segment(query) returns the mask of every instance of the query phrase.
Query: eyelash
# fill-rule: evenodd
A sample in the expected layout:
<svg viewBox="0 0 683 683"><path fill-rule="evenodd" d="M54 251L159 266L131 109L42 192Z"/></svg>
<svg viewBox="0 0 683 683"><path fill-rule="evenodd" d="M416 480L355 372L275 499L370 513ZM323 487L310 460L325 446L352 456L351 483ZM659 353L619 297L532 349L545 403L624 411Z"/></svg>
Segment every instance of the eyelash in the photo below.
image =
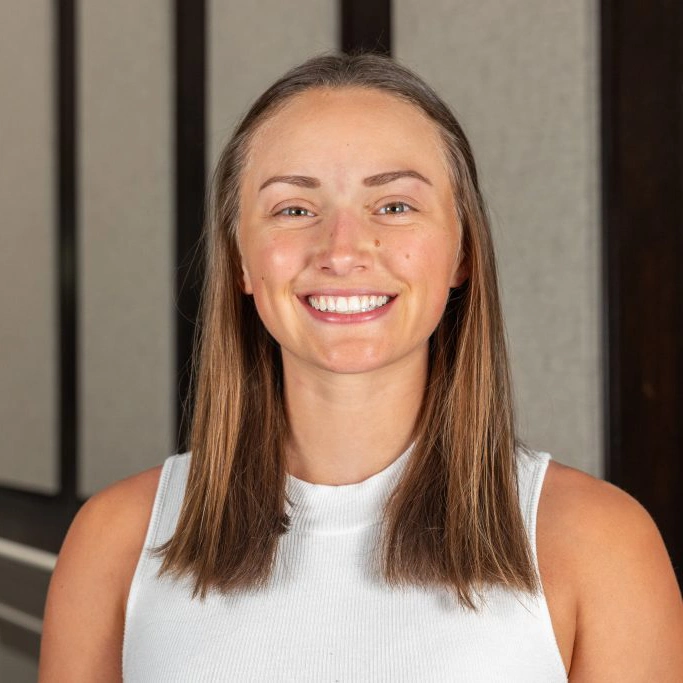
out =
<svg viewBox="0 0 683 683"><path fill-rule="evenodd" d="M411 205L406 202L400 201L393 201L395 202L390 202L380 207L380 211L392 206L400 206L407 207L408 211L404 210L400 211L401 212L380 213L380 215L402 215L408 212L416 210ZM284 212L292 210L301 210L313 213L309 210L299 206L289 206L291 207L286 207L275 213L275 215L290 218L313 217L315 216L286 215Z"/></svg>
<svg viewBox="0 0 683 683"><path fill-rule="evenodd" d="M407 207L409 211L415 211L414 207L405 202L401 201L394 201L384 205L379 210L392 206L402 206ZM404 210L399 212L383 213L379 215L402 215L408 212Z"/></svg>
<svg viewBox="0 0 683 683"><path fill-rule="evenodd" d="M275 213L276 216L281 216L289 218L312 217L314 216L303 216L295 215L297 216L287 215L283 213L291 210L299 210L308 211L311 213L308 209L304 209L303 207L295 206L289 206L291 207L286 207Z"/></svg>

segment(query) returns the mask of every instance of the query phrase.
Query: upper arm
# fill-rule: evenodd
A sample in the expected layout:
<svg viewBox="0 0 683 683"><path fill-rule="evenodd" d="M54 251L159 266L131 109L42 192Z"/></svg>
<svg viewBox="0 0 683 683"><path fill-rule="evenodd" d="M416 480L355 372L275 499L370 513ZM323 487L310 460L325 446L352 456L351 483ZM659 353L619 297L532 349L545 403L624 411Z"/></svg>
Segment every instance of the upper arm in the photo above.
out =
<svg viewBox="0 0 683 683"><path fill-rule="evenodd" d="M159 468L154 468L109 487L91 498L82 506L72 523L62 546L50 583L45 609L39 668L40 681L79 683L83 681L121 681L121 654L126 600L130 583L144 540L159 475Z"/></svg>
<svg viewBox="0 0 683 683"><path fill-rule="evenodd" d="M572 523L565 525L565 545L577 596L576 637L570 671L571 681L639 681L677 682L683 680L683 606L675 575L661 536L649 514L630 496L616 487L573 470L567 477L565 515Z"/></svg>

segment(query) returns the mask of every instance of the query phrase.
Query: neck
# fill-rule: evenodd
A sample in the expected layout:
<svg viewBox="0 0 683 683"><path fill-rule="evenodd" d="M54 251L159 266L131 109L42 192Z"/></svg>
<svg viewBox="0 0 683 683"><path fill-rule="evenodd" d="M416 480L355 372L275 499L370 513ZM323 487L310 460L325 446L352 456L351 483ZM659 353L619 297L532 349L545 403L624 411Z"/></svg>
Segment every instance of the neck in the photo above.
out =
<svg viewBox="0 0 683 683"><path fill-rule="evenodd" d="M315 484L341 485L357 483L384 469L403 453L411 443L415 424L424 393L427 371L427 354L422 357L413 357L403 362L399 368L392 366L368 373L350 374L331 373L300 363L295 359L283 357L285 403L290 432L287 454L288 472L297 478Z"/></svg>

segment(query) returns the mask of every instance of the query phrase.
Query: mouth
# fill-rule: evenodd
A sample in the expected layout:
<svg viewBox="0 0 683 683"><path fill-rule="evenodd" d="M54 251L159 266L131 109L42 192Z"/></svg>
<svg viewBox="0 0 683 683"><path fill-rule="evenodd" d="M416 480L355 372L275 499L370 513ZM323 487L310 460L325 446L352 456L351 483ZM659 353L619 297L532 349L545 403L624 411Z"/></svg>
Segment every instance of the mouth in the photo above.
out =
<svg viewBox="0 0 683 683"><path fill-rule="evenodd" d="M350 315L359 313L370 312L383 307L395 298L395 296L385 295L376 295L371 295L334 296L328 295L312 295L305 298L308 304L314 309L321 312L331 312Z"/></svg>

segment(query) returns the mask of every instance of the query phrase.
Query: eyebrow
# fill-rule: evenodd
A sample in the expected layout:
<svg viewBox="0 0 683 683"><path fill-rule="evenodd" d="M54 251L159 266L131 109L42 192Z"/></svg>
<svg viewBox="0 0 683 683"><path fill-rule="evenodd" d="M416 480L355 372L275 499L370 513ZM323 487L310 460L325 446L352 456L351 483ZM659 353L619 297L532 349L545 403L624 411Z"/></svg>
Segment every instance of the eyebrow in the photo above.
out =
<svg viewBox="0 0 683 683"><path fill-rule="evenodd" d="M432 185L430 180L418 172L413 170L396 170L398 171L385 172L368 177L363 180L363 185L371 187L383 185L405 177L409 177L417 179L426 184ZM292 175L284 175L280 176L274 176L265 181L259 188L259 192L268 186L275 183L285 183L311 189L319 188L321 184L319 180L310 176Z"/></svg>
<svg viewBox="0 0 683 683"><path fill-rule="evenodd" d="M367 186L377 186L389 183L404 177L409 177L417 179L426 184L431 186L432 184L430 180L416 171L412 170L400 170L382 173L364 179L363 184Z"/></svg>
<svg viewBox="0 0 683 683"><path fill-rule="evenodd" d="M314 177L295 175L284 175L282 176L274 176L265 181L259 188L259 192L268 186L275 183L285 183L311 189L320 187L320 181Z"/></svg>

